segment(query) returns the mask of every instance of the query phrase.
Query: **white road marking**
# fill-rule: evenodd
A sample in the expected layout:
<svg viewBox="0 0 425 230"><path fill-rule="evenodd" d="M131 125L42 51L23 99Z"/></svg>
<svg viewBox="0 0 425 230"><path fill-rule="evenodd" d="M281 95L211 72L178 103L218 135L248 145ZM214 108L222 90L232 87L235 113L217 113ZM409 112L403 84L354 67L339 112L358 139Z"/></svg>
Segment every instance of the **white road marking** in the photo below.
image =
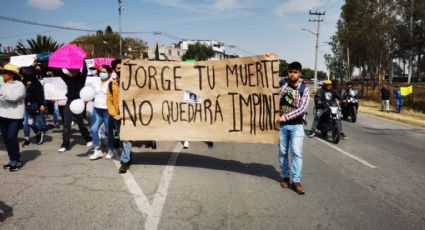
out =
<svg viewBox="0 0 425 230"><path fill-rule="evenodd" d="M367 166L371 168L377 168L377 167L358 157L345 151L338 147L333 144L330 143L326 141L319 138L315 138L316 140L320 141L325 144L336 150L345 155Z"/></svg>
<svg viewBox="0 0 425 230"><path fill-rule="evenodd" d="M161 216L163 208L166 198L174 169L178 156L182 149L182 145L178 142L171 155L167 165L164 170L156 193L155 192L152 207L147 198L129 170L126 174L122 174L125 183L130 193L132 194L137 206L145 218L145 222L144 229L149 230L156 230L158 226ZM116 160L112 160L118 169L121 164Z"/></svg>
<svg viewBox="0 0 425 230"><path fill-rule="evenodd" d="M164 170L161 179L157 192L154 197L153 204L153 213L147 217L147 220L145 224L145 230L157 230L158 226L161 216L163 207L164 206L169 186L178 156L182 149L182 145L179 143L177 143L168 162L168 164Z"/></svg>
<svg viewBox="0 0 425 230"><path fill-rule="evenodd" d="M126 174L121 174L124 179L124 181L130 193L132 194L137 206L145 218L149 216L152 212L152 207L149 202L142 190L137 183L130 171L128 170ZM119 169L120 165L119 161L115 160L114 159L114 163Z"/></svg>

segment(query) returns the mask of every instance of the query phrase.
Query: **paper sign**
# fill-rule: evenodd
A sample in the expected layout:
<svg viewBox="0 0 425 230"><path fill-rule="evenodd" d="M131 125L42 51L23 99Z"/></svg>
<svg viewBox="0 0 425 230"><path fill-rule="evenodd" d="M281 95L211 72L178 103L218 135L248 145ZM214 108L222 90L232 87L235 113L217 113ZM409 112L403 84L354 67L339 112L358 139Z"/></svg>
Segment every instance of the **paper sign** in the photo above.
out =
<svg viewBox="0 0 425 230"><path fill-rule="evenodd" d="M58 49L50 56L48 65L49 67L58 68L77 69L81 69L83 68L84 60L86 54L84 50L73 44L70 44L63 46Z"/></svg>
<svg viewBox="0 0 425 230"><path fill-rule="evenodd" d="M45 77L43 80L44 91L46 100L58 100L67 99L66 95L67 91L67 86L61 77Z"/></svg>
<svg viewBox="0 0 425 230"><path fill-rule="evenodd" d="M12 56L10 59L10 63L16 66L21 67L25 67L33 65L35 60L36 60L36 54L32 54L30 55Z"/></svg>

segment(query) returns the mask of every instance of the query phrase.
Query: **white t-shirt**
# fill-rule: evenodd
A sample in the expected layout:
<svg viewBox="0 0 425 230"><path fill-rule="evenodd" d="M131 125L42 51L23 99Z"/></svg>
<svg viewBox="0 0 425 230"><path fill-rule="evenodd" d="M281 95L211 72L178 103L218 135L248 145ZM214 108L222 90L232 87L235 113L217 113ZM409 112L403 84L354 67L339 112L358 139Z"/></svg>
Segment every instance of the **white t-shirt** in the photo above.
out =
<svg viewBox="0 0 425 230"><path fill-rule="evenodd" d="M95 93L94 106L96 108L103 109L107 109L107 94L108 86L110 81L108 78L108 80L104 82L101 81L97 84L92 85L94 86Z"/></svg>

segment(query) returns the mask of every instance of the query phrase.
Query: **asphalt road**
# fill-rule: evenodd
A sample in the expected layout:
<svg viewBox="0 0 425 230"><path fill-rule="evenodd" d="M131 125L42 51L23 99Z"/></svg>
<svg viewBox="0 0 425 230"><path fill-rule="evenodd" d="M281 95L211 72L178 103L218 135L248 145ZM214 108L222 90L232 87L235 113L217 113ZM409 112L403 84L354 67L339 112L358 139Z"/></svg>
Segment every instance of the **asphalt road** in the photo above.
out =
<svg viewBox="0 0 425 230"><path fill-rule="evenodd" d="M419 128L366 115L360 114L357 123L343 122L343 128L349 138L336 145L316 137L305 139L303 174L302 178L306 191L306 195L298 195L294 191L280 188L276 145L225 143L215 143L214 149L208 149L206 143L192 142L189 149L182 149L180 142L158 142L158 150L147 149L139 145L133 148L135 161L128 174L118 175L118 161L104 160L88 161L88 150L79 134L75 132L76 141L71 151L63 153L56 152L61 142L61 134L59 129L50 130L44 144L40 146L34 144L22 150L22 157L25 165L19 172L11 173L6 170L0 170L0 229L425 229L425 129ZM2 141L0 147L0 161L4 163L8 158Z"/></svg>

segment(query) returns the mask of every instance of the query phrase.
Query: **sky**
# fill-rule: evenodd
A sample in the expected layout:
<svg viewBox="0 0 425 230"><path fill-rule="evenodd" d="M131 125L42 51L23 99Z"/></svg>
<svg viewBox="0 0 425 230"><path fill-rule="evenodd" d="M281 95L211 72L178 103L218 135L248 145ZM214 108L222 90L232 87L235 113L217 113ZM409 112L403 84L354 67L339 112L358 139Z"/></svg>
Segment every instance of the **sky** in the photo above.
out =
<svg viewBox="0 0 425 230"><path fill-rule="evenodd" d="M309 10L313 11L326 12L320 27L319 35L318 70L327 71L323 55L331 52L327 43L336 30L336 23L339 18L343 0L122 0L124 11L122 11L122 32L145 32L138 34L126 35L140 38L148 42L148 46L163 45L169 45L177 42L181 39L198 39L215 40L223 42L226 46L227 53L248 56L272 52L289 62L298 61L302 63L303 67L314 69L315 53L315 44L317 23L308 21L318 17L309 14ZM0 0L1 10L0 16L10 17L33 22L84 29L103 30L109 24L115 32L119 30L118 3L114 0ZM0 20L0 44L15 47L18 41L34 38L39 34L50 36L55 40L67 44L79 36L86 35L87 32L70 31L25 24L4 20ZM161 31L170 35L154 34L153 31ZM301 29L303 28L309 29L312 33Z"/></svg>

